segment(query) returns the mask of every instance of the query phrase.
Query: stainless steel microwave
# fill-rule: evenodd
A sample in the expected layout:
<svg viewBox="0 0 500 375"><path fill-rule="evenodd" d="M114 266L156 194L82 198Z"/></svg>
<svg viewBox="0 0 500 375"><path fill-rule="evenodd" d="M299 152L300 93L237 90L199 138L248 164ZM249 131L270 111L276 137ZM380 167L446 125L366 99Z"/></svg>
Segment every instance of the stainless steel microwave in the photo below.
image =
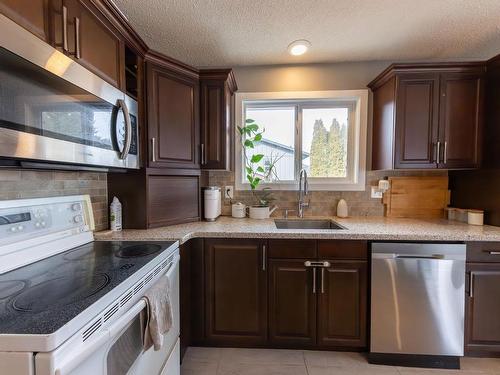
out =
<svg viewBox="0 0 500 375"><path fill-rule="evenodd" d="M12 160L36 163L54 163L65 166L83 166L113 168L139 168L138 109L136 101L65 55L36 37L4 16L0 15L0 156L1 160Z"/></svg>

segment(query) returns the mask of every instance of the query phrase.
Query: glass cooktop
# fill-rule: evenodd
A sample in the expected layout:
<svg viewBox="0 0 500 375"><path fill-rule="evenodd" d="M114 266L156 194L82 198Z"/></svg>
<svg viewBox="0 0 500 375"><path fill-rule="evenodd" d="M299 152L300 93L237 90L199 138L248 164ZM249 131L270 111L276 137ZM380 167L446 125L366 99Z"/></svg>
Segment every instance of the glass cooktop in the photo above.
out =
<svg viewBox="0 0 500 375"><path fill-rule="evenodd" d="M55 332L77 315L136 272L173 244L175 242L145 242L95 241L9 272L0 276L0 334L49 334Z"/></svg>

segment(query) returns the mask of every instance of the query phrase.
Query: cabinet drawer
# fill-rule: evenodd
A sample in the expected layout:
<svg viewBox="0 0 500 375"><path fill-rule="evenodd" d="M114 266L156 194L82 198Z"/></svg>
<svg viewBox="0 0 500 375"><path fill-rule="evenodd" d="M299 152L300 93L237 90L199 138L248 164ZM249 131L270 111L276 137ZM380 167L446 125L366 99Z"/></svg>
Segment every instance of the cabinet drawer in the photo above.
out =
<svg viewBox="0 0 500 375"><path fill-rule="evenodd" d="M467 244L467 262L485 262L500 263L500 242L474 242Z"/></svg>
<svg viewBox="0 0 500 375"><path fill-rule="evenodd" d="M317 254L316 247L316 240L269 240L269 250L268 254L269 258L307 259L311 258L315 259Z"/></svg>
<svg viewBox="0 0 500 375"><path fill-rule="evenodd" d="M363 260L368 258L368 252L367 241L338 240L319 240L318 243L318 257L321 259L325 258L332 259L363 259Z"/></svg>

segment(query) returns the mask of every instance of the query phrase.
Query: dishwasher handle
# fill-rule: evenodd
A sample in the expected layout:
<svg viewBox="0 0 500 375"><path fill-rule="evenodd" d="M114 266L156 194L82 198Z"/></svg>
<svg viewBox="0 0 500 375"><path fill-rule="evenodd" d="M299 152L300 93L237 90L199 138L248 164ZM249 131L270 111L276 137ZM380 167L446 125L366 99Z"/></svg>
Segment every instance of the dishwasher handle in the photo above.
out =
<svg viewBox="0 0 500 375"><path fill-rule="evenodd" d="M446 258L446 256L442 254L408 254L388 253L373 253L372 256L373 259L410 259L437 260L442 260Z"/></svg>
<svg viewBox="0 0 500 375"><path fill-rule="evenodd" d="M445 257L444 255L440 254L433 254L431 255L396 255L395 258L398 259L440 259L444 259Z"/></svg>

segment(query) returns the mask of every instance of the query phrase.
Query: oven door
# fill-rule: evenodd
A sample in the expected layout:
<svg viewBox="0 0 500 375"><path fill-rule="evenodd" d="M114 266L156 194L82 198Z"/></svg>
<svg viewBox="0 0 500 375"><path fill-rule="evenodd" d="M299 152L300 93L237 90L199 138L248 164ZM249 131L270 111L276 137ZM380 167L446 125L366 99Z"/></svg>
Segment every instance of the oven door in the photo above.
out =
<svg viewBox="0 0 500 375"><path fill-rule="evenodd" d="M35 355L36 375L145 375L164 375L167 368L178 368L180 361L177 346L179 338L180 317L179 310L179 255L176 255L167 272L163 277L169 277L171 289L171 300L173 312L173 323L171 329L165 334L163 345L159 351L154 351L152 347L145 352L142 347L141 314L147 304L141 299L122 315L118 317L105 329L83 345L73 345L67 342L53 352ZM178 375L180 372L174 373L168 372L168 375Z"/></svg>

